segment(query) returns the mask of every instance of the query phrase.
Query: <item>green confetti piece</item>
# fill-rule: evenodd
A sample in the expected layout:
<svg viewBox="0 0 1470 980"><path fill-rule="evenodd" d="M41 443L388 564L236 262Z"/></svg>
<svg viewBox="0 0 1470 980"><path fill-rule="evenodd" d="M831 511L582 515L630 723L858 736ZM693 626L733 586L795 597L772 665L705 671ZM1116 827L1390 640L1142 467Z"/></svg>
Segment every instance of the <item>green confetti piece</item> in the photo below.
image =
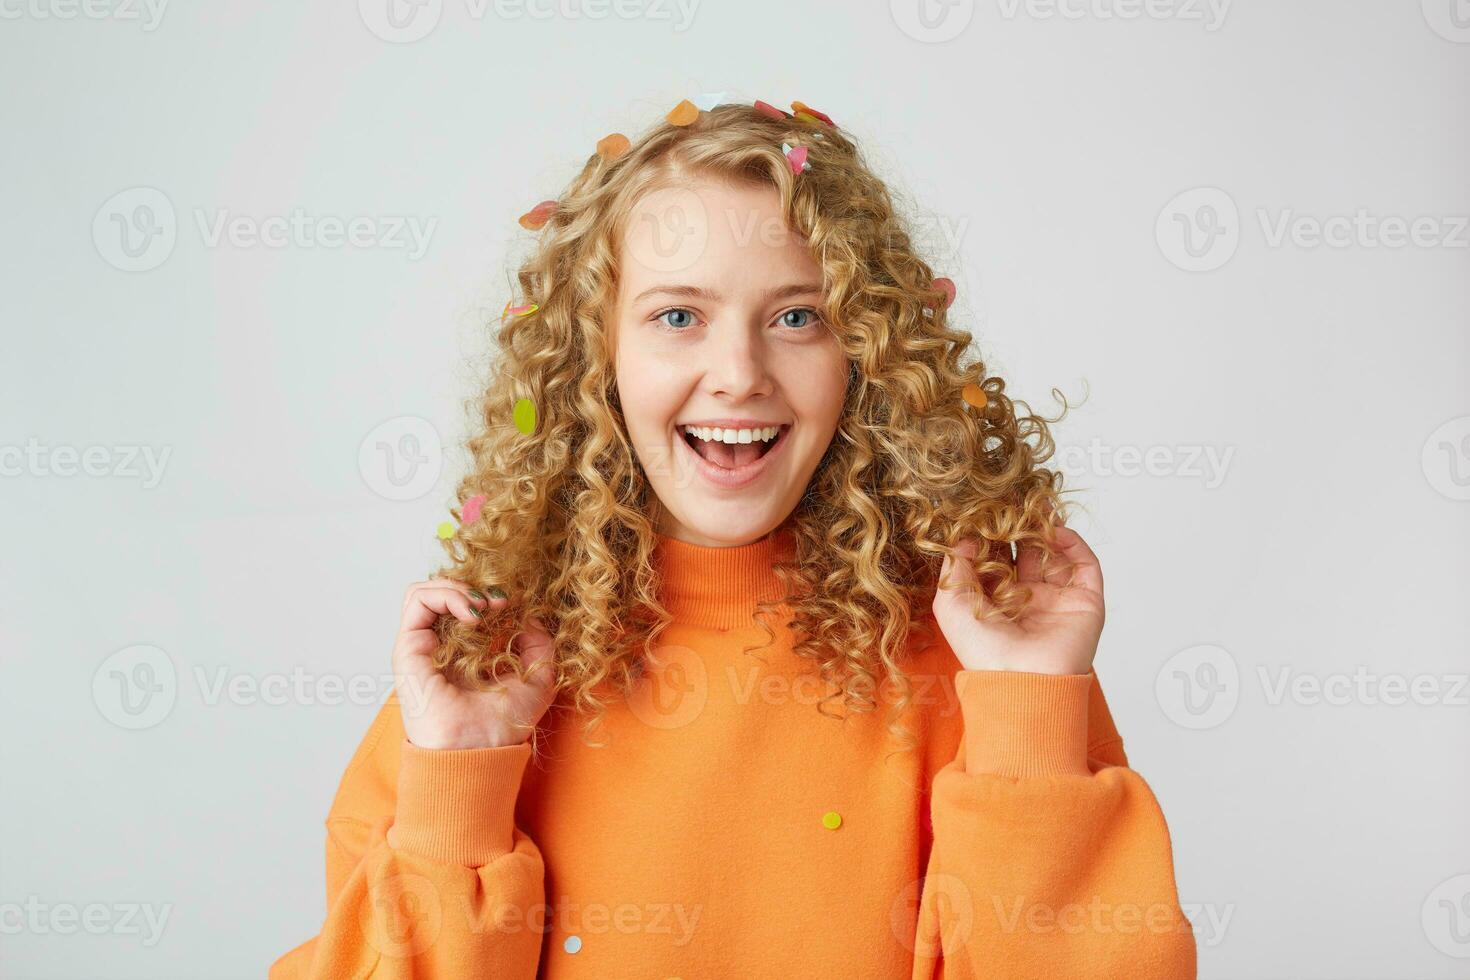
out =
<svg viewBox="0 0 1470 980"><path fill-rule="evenodd" d="M515 426L523 433L529 435L535 432L537 421L537 414L535 404L529 399L522 398L517 401L513 408L513 418Z"/></svg>

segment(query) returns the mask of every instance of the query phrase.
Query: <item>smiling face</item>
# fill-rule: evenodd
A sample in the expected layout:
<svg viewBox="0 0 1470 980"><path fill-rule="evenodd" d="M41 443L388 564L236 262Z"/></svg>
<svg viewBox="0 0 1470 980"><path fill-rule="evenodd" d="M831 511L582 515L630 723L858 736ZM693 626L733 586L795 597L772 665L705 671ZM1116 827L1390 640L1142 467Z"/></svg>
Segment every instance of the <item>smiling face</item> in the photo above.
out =
<svg viewBox="0 0 1470 980"><path fill-rule="evenodd" d="M676 539L705 546L726 547L749 543L773 531L795 508L832 439L841 414L850 367L838 341L817 311L823 297L823 275L802 238L786 228L775 188L698 179L683 186L650 191L633 207L620 248L619 291L614 312L616 379L630 440L660 502L657 530Z"/></svg>

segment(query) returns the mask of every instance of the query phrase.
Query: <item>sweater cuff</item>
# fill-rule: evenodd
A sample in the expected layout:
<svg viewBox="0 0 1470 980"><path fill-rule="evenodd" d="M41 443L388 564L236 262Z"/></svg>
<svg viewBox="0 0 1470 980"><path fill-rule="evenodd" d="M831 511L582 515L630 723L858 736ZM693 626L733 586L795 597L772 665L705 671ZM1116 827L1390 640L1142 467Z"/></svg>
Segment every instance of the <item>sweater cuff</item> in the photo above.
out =
<svg viewBox="0 0 1470 980"><path fill-rule="evenodd" d="M514 849L514 812L524 770L532 751L529 743L498 747L435 750L418 747L406 739L402 741L395 818L385 837L390 847L443 863L477 868Z"/></svg>
<svg viewBox="0 0 1470 980"><path fill-rule="evenodd" d="M1054 674L992 670L963 670L956 672L955 681L963 717L966 772L1019 777L1091 774L1087 761L1088 706L1093 674Z"/></svg>

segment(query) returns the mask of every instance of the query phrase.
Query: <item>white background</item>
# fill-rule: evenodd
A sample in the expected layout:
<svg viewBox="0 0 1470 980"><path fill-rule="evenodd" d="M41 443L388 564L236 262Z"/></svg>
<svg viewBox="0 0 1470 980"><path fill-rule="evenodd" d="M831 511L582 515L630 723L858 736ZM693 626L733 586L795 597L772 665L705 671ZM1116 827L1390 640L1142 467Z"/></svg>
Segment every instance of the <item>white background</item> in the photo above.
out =
<svg viewBox="0 0 1470 980"><path fill-rule="evenodd" d="M685 96L813 104L857 137L917 222L933 263L959 284L955 312L1014 394L1051 416L1053 385L1083 404L1058 429L1107 581L1110 616L1097 666L1132 760L1160 798L1172 833L1182 903L1195 910L1202 977L1470 977L1470 725L1465 598L1470 579L1469 231L1470 8L1462 0L1239 2L1072 0L1070 6L970 0L851 4L701 3L591 8L428 0L396 35L381 0L136 6L0 0L3 382L0 386L1 651L0 968L6 977L254 977L321 924L323 819L341 771L381 698L402 587L432 571L463 459L464 405L484 367L486 323L508 300L508 267L530 240L515 218L562 187L607 132L639 133ZM220 217L259 223L295 213L309 221L367 219L374 242L337 247L304 234L276 246L209 238ZM397 489L376 446L419 433L417 483ZM63 933L50 913L92 905L111 925ZM364 677L374 694L334 705L322 679ZM149 717L129 714L121 679L158 687ZM390 233L394 215L433 229L421 255ZM1433 695L1393 705L1395 677ZM167 917L160 936L138 931L146 910ZM40 927L19 923L27 902L45 909ZM268 698L216 689L266 682ZM1313 223L1347 236L1313 245ZM1150 472L1127 468L1152 449Z"/></svg>

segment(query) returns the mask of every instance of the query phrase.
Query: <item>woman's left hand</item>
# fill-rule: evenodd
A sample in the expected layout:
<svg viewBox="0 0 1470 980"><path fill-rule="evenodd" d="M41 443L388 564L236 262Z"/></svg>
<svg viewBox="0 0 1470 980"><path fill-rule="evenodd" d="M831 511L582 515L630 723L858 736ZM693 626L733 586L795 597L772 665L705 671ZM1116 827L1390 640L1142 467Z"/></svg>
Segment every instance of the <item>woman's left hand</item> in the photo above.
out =
<svg viewBox="0 0 1470 980"><path fill-rule="evenodd" d="M1032 598L1018 619L1012 622L999 617L987 622L978 621L971 611L978 598L981 611L992 601L979 583L972 563L982 542L975 538L964 539L955 547L959 562L945 558L940 578L952 574L961 589L937 589L933 609L938 625L964 669L1022 671L1052 674L1085 674L1090 670L1104 623L1103 579L1098 558L1077 532L1058 524L1054 549L1076 566L1070 586L1066 584L1070 569L1050 567L1043 581L1040 569L1041 550L1023 546L1016 560L1019 582L1032 590ZM997 545L996 554L1008 553L1009 548Z"/></svg>

